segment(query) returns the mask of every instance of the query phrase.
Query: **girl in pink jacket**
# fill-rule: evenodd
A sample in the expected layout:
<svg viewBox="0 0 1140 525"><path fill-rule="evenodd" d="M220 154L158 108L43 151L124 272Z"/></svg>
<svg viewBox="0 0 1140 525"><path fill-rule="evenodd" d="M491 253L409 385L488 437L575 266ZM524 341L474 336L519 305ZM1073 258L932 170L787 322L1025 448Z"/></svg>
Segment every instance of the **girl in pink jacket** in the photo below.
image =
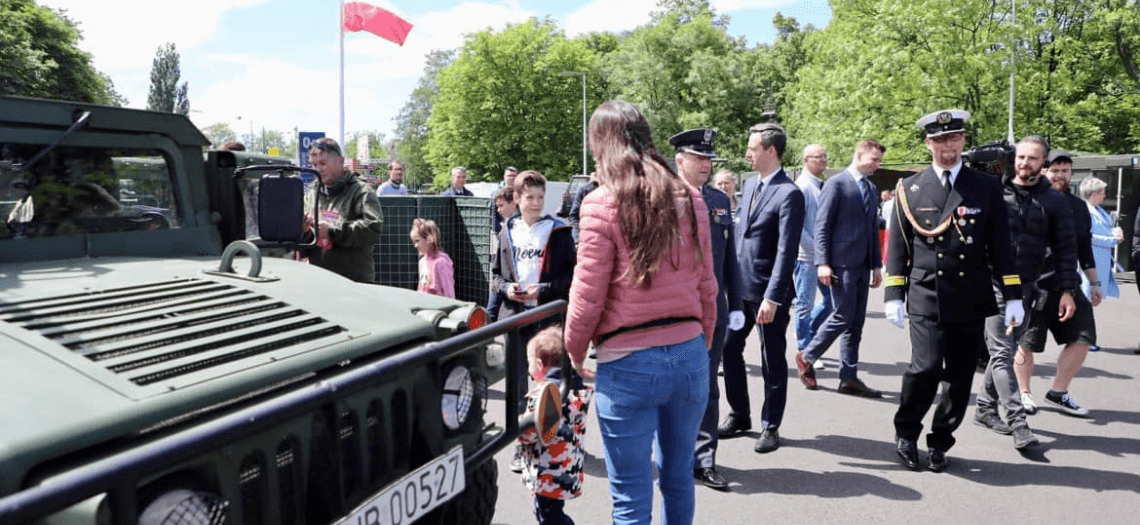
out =
<svg viewBox="0 0 1140 525"><path fill-rule="evenodd" d="M440 250L439 245L440 234L435 221L415 218L410 235L414 246L421 255L418 266L419 279L417 291L446 297L455 298L453 262L448 255Z"/></svg>
<svg viewBox="0 0 1140 525"><path fill-rule="evenodd" d="M655 448L665 524L691 523L694 511L693 452L701 418L707 405L709 383L708 350L715 324L717 289L709 237L708 212L699 192L689 187L668 165L653 146L649 125L636 107L621 100L606 102L595 111L589 126L590 143L596 162L600 188L586 196L581 207L578 259L571 288L564 341L574 367L588 377L583 365L589 343L594 342L598 352L596 404L614 507L614 524L650 524L653 492L651 452Z"/></svg>

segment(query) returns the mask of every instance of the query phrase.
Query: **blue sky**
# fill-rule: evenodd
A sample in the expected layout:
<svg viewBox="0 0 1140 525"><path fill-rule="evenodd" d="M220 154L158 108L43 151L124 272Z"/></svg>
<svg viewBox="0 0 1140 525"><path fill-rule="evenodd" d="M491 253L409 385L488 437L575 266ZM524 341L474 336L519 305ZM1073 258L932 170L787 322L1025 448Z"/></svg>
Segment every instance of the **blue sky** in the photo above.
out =
<svg viewBox="0 0 1140 525"><path fill-rule="evenodd" d="M224 121L240 133L262 129L321 131L334 137L338 126L338 0L36 0L43 6L67 9L85 35L80 47L92 54L97 68L110 75L118 91L128 98L130 107L145 108L151 64L157 47L173 41L180 53L182 79L189 82L190 118L200 127ZM370 0L373 4L398 14L414 26L402 48L365 32L345 34L346 133L376 131L391 135L395 117L422 73L424 55L431 50L460 47L465 34L549 15L571 36L595 30L622 31L646 24L657 0L489 0L460 2L443 0ZM745 37L750 45L774 39L771 19L776 12L824 28L832 16L828 0L713 0L714 9L731 17L730 34Z"/></svg>

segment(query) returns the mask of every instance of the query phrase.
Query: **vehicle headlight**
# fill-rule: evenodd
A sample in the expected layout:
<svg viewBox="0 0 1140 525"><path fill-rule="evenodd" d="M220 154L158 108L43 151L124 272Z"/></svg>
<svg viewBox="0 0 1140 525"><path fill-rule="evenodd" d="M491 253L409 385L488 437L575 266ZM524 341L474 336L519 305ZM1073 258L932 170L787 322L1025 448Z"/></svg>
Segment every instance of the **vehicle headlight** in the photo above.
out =
<svg viewBox="0 0 1140 525"><path fill-rule="evenodd" d="M457 430L465 424L470 414L472 404L477 396L477 386L470 370L464 366L456 366L450 370L443 384L441 402L443 421L446 427L451 430Z"/></svg>

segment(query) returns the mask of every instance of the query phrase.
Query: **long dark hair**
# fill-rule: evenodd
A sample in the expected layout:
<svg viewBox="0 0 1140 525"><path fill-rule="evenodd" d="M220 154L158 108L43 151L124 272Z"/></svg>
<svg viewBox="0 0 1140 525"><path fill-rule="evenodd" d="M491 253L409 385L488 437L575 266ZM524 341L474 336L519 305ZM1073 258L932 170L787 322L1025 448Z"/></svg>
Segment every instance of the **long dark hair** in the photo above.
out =
<svg viewBox="0 0 1140 525"><path fill-rule="evenodd" d="M680 214L676 200L683 196L684 212L690 221L694 254L698 266L703 263L697 220L689 186L667 163L654 147L649 125L637 107L623 100L613 100L603 104L594 112L589 124L589 140L596 162L598 181L609 188L614 197L623 234L630 247L631 263L629 278L635 286L650 286L652 274L658 270L663 257L680 238ZM673 261L676 268L681 261Z"/></svg>

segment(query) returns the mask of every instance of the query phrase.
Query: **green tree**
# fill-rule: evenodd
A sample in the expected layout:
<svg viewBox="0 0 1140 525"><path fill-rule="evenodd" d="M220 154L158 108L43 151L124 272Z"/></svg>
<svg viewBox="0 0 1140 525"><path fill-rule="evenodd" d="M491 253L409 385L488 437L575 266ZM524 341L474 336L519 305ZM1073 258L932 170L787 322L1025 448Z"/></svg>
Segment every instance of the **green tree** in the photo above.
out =
<svg viewBox="0 0 1140 525"><path fill-rule="evenodd" d="M220 122L205 127L201 129L202 133L209 139L213 148L217 148L228 142L236 140L237 135L228 123Z"/></svg>
<svg viewBox="0 0 1140 525"><path fill-rule="evenodd" d="M428 120L431 114L433 102L439 91L437 80L438 73L453 61L456 55L456 50L434 50L426 54L424 72L409 99L401 109L396 118L394 157L402 162L405 168L405 175L409 184L415 181L430 181L432 171L427 159L426 148L428 133Z"/></svg>
<svg viewBox="0 0 1140 525"><path fill-rule="evenodd" d="M596 105L599 95L596 55L581 41L567 39L551 20L532 20L510 26L499 32L483 31L469 36L453 63L438 73L439 92L433 102L428 123L427 158L434 174L435 187L441 188L448 184L450 167L464 165L473 180L498 180L504 167L510 165L539 171L553 180L562 180L581 169L581 77L559 76L563 71L585 72L588 82L587 95Z"/></svg>
<svg viewBox="0 0 1140 525"><path fill-rule="evenodd" d="M173 42L160 47L156 52L152 65L150 90L148 96L148 110L170 112L186 115L190 109L188 98L188 83L184 82L179 86L180 74L180 57Z"/></svg>
<svg viewBox="0 0 1140 525"><path fill-rule="evenodd" d="M717 150L721 157L743 157L748 126L759 121L763 108L764 87L754 80L755 58L748 53L743 38L734 38L726 32L728 18L716 14L707 1L666 2L668 10L653 16L654 23L638 28L621 41L618 49L606 55L603 62L608 82L615 92L614 96L637 104L650 123L656 145L667 157L673 152L666 139L679 131L699 127L718 129Z"/></svg>
<svg viewBox="0 0 1140 525"><path fill-rule="evenodd" d="M0 0L0 94L8 94L121 106L127 101L116 91L110 79L92 66L91 55L80 50L77 43L83 38L75 23L64 12L37 6L33 0Z"/></svg>
<svg viewBox="0 0 1140 525"><path fill-rule="evenodd" d="M357 132L349 135L346 139L346 143L344 147L346 158L358 158L363 156L359 154L357 142L361 136L366 135L369 137L369 156L373 164L382 163L388 158L388 152L384 146L386 138L384 133L371 131L367 132Z"/></svg>
<svg viewBox="0 0 1140 525"><path fill-rule="evenodd" d="M913 123L922 115L938 109L961 108L973 114L967 130L971 138L989 140L1004 137L1006 111L1001 99L1007 93L1008 53L1001 46L1009 32L1000 2L958 2L951 0L854 0L833 4L834 17L827 28L808 35L806 45L811 61L798 72L787 121L791 136L826 145L833 158L845 159L859 139L876 138L887 147L886 162L924 162L930 158Z"/></svg>
<svg viewBox="0 0 1140 525"><path fill-rule="evenodd" d="M943 108L961 108L973 114L967 130L974 144L1007 137L1009 78L1012 72L1015 79L1014 135L1042 134L1057 146L1102 154L1135 151L1140 145L1140 86L1131 71L1130 54L1140 40L1140 11L1135 0L1028 0L1017 4L1016 20L1008 1L958 2L951 0L852 0L833 4L834 17L826 29L809 34L805 43L808 60L795 79L786 122L793 137L826 145L834 157L844 158L859 139L877 138L887 146L886 162L905 163L925 162L930 158L913 123L923 114Z"/></svg>

